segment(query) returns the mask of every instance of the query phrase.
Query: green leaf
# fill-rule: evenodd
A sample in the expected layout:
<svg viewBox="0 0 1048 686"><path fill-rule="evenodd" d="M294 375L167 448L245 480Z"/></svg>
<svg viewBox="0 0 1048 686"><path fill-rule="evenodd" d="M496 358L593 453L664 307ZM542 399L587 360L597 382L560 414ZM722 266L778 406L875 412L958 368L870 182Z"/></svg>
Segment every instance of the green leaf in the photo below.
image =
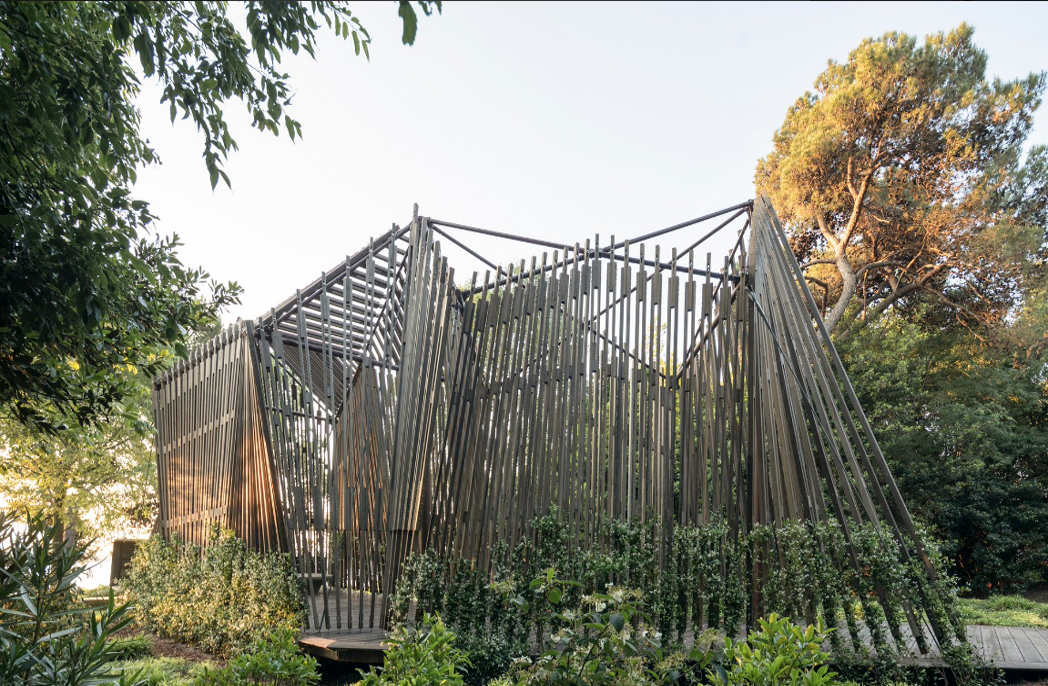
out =
<svg viewBox="0 0 1048 686"><path fill-rule="evenodd" d="M417 27L417 16L414 10L411 6L411 3L405 0L401 0L398 13L403 22L403 26L402 43L406 45L413 45L416 37Z"/></svg>
<svg viewBox="0 0 1048 686"><path fill-rule="evenodd" d="M155 70L153 44L148 34L143 31L136 36L133 43L140 60L144 72L147 77L153 76Z"/></svg>

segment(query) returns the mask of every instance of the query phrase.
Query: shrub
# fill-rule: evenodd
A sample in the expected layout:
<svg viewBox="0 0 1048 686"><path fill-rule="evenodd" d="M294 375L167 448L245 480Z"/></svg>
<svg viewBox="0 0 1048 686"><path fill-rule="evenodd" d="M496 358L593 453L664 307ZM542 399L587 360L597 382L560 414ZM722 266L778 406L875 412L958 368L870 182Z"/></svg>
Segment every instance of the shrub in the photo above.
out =
<svg viewBox="0 0 1048 686"><path fill-rule="evenodd" d="M383 666L380 671L373 667L368 673L362 673L361 686L460 686L464 684L463 671L471 665L464 652L455 647L455 635L447 630L440 618L426 614L423 619L421 628L413 630L398 629L390 639Z"/></svg>
<svg viewBox="0 0 1048 686"><path fill-rule="evenodd" d="M297 631L282 629L273 632L246 652L231 660L225 667L215 670L206 669L192 682L192 686L313 686L319 682L316 660L312 656L303 655L298 648L296 639Z"/></svg>
<svg viewBox="0 0 1048 686"><path fill-rule="evenodd" d="M283 629L296 631L301 627L305 610L297 578L288 556L277 553L260 553L249 549L231 531L212 531L208 545L202 548L175 541L169 543L156 536L137 548L125 585L137 606L135 618L143 627L163 637L198 646L214 654L228 656L249 650L259 636Z"/></svg>
<svg viewBox="0 0 1048 686"><path fill-rule="evenodd" d="M564 608L565 589L578 586L577 582L557 579L552 568L529 585L534 598L542 598L556 609L553 621L561 626L551 637L553 645L533 662L526 658L517 661L515 670L519 686L534 684L574 684L590 686L624 684L676 684L687 669L685 657L681 653L665 658L661 649L661 636L641 607L641 597L638 592L612 586L607 593L583 596L575 609ZM709 660L702 650L695 650L689 659L705 664Z"/></svg>
<svg viewBox="0 0 1048 686"><path fill-rule="evenodd" d="M470 665L464 674L465 682L473 686L482 686L505 672L513 658L528 653L529 619L513 601L523 591L512 570L503 567L496 570L494 582L479 573L472 564L462 560L453 574L432 552L410 557L405 566L405 571L392 601L396 627L405 628L419 617L407 617L407 611L411 598L418 599L417 612L439 614L442 622L456 637L456 647L465 653Z"/></svg>
<svg viewBox="0 0 1048 686"><path fill-rule="evenodd" d="M821 622L802 628L791 623L789 619L772 613L765 619L758 619L759 630L750 631L747 641L735 642L726 637L722 658L706 673L711 684L727 686L824 686L834 683L837 674L824 666L830 656L821 649L828 635Z"/></svg>
<svg viewBox="0 0 1048 686"><path fill-rule="evenodd" d="M16 531L5 513L0 513L0 682L6 686L34 686L46 684L62 684L66 686L84 686L110 681L110 664L115 656L111 646L111 636L131 622L127 606L117 606L111 593L105 607L96 608L84 606L74 582L85 572L86 544L66 544L63 539L64 528L59 524L47 524L41 519L29 519L23 531Z"/></svg>

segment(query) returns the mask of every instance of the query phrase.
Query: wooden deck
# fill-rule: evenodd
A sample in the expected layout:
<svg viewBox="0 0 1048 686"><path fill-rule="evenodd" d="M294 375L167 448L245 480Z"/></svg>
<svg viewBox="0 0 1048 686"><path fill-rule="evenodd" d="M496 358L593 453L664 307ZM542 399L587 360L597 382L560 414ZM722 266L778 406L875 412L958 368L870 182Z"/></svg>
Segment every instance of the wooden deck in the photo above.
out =
<svg viewBox="0 0 1048 686"><path fill-rule="evenodd" d="M304 634L300 637L299 642L304 652L323 658L336 661L363 664L382 664L384 652L386 648L386 633L380 629L363 628L336 634Z"/></svg>
<svg viewBox="0 0 1048 686"><path fill-rule="evenodd" d="M1010 671L1037 672L1048 672L1048 629L969 625L968 629L969 641L999 668ZM338 632L325 632L301 636L300 643L306 652L326 659L365 664L381 664L386 646L386 633L377 627ZM910 660L911 664L922 666L942 666L943 662L936 655L916 655Z"/></svg>
<svg viewBox="0 0 1048 686"><path fill-rule="evenodd" d="M358 592L348 593L343 589L338 592L337 600L333 593L329 593L327 607L332 614L324 624L326 629L308 629L302 633L299 642L305 651L316 656L338 661L365 664L382 664L386 643L387 633L380 628L384 602L384 596ZM318 595L316 602L319 611L325 606ZM409 616L415 607L413 600L409 608ZM312 602L306 603L312 609Z"/></svg>
<svg viewBox="0 0 1048 686"><path fill-rule="evenodd" d="M972 625L967 628L971 642L982 647L987 657L992 659L998 667L1008 670L1037 671L1048 671L1048 629L1034 628L999 627L980 625Z"/></svg>

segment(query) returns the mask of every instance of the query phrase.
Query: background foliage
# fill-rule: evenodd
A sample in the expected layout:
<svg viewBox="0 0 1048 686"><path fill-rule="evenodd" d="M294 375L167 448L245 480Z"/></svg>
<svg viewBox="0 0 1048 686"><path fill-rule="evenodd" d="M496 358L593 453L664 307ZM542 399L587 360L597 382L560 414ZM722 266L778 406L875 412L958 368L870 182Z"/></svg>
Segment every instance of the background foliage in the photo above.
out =
<svg viewBox="0 0 1048 686"><path fill-rule="evenodd" d="M1021 590L1035 584L1048 582L1048 502L1048 380L1042 355L1031 357L1004 343L980 340L933 306L911 314L891 313L839 345L850 376L911 510L935 531L957 576L973 592Z"/></svg>
<svg viewBox="0 0 1048 686"><path fill-rule="evenodd" d="M792 245L807 273L828 285L826 322L831 330L843 323L859 327L890 308L907 308L922 302L940 302L966 323L1002 324L1017 303L1043 288L1048 220L1048 149L1041 145L1025 149L1034 111L1040 106L1047 78L1040 72L1010 81L986 78L987 55L973 43L974 28L963 24L952 31L929 35L923 43L897 31L863 41L843 62L833 61L791 108L774 138L774 150L757 164L757 187L768 192L790 232Z"/></svg>
<svg viewBox="0 0 1048 686"><path fill-rule="evenodd" d="M56 434L43 433L0 412L0 450L5 451L0 463L0 498L10 508L64 524L87 541L113 537L129 527L143 527L152 524L156 510L156 460L151 439L149 380L137 373L131 381L142 388L126 406L134 406L137 418L111 417L83 426L75 424Z"/></svg>

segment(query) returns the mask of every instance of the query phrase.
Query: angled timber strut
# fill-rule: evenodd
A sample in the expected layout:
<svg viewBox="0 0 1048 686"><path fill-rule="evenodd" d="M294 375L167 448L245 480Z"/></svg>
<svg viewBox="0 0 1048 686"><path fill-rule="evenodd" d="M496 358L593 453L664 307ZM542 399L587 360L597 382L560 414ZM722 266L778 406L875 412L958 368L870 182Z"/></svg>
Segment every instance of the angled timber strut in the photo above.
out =
<svg viewBox="0 0 1048 686"><path fill-rule="evenodd" d="M235 324L154 382L160 488L160 532L203 544L212 525L231 527L252 546L290 552L305 583L309 632L348 632L388 625L388 605L408 555L426 550L491 571L503 546L533 535L532 522L556 506L576 546L592 550L607 545L607 521L653 522L662 533L658 561L666 566L676 532L718 524L727 543L747 541L741 568L720 562L720 583L743 587L749 620L776 608L768 587L786 557L784 533L790 525L829 526L835 538L815 538L826 558L857 581L849 592L882 608L865 629L849 619L841 630L924 652L963 638L963 629L944 607L942 587L769 201L764 197L630 239L559 244L417 215L403 228L395 226L256 321ZM500 268L467 244L475 232L532 246L539 254ZM458 282L440 243L456 245L492 269ZM730 227L739 237L723 261L700 251L705 240ZM698 630L718 621L685 597L683 620ZM840 617L838 601L810 597L804 613ZM867 564L871 551L888 551L903 572ZM682 236L670 254L646 242Z"/></svg>

